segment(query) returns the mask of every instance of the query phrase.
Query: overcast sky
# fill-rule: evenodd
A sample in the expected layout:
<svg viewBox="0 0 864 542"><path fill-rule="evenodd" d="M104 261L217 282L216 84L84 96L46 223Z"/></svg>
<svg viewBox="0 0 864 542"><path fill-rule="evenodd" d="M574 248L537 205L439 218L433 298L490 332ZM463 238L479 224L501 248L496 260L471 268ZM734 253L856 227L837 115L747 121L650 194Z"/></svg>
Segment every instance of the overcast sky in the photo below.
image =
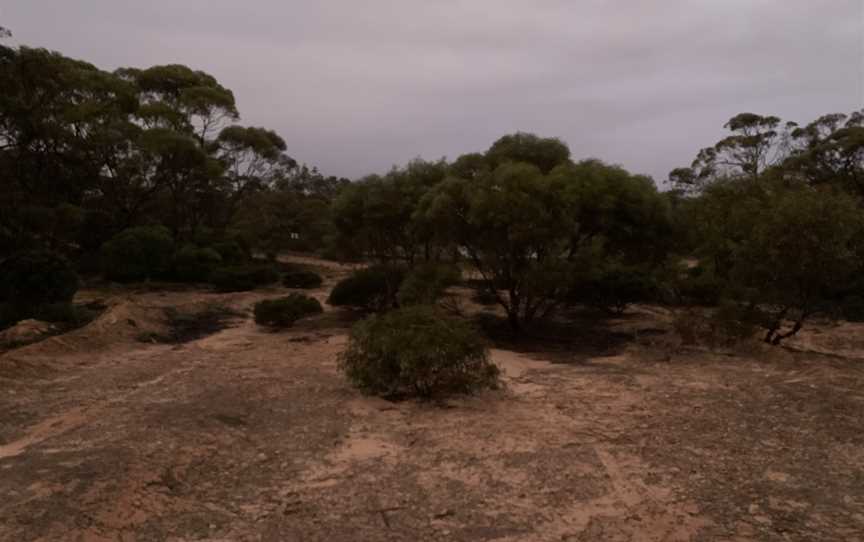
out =
<svg viewBox="0 0 864 542"><path fill-rule="evenodd" d="M235 92L244 124L273 128L287 140L290 155L331 174L356 178L419 157L432 159L486 149L498 136L519 130L563 138L577 157L599 157L664 181L670 169L690 162L699 148L718 141L727 118L743 110L806 122L826 112L847 112L864 106L864 0L339 0L139 0L2 0L0 23L15 32L14 42L50 48L105 68L181 63L207 71Z"/></svg>

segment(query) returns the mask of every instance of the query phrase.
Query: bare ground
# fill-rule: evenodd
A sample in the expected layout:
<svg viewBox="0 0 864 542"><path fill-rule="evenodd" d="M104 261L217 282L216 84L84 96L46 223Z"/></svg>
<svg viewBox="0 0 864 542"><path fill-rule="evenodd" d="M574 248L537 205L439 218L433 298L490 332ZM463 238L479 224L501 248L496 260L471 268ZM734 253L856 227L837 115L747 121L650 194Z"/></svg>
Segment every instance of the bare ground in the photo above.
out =
<svg viewBox="0 0 864 542"><path fill-rule="evenodd" d="M351 315L332 310L285 333L270 333L256 327L247 316L209 337L180 345L148 344L136 340L145 332L160 332L163 306L193 307L217 301L242 310L283 290L223 295L200 292L84 293L84 297L110 296L106 313L89 327L0 355L0 540L129 541L391 541L402 540L513 541L864 540L864 361L864 326L818 324L793 345L800 352L754 350L733 355L671 350L656 335L640 336L637 330L664 328L663 313L646 307L608 326L619 340L590 341L591 349L493 349L493 358L505 371L507 389L437 405L409 402L393 403L360 395L336 371L336 356L344 346ZM343 271L333 267L327 285ZM313 294L324 300L327 286Z"/></svg>

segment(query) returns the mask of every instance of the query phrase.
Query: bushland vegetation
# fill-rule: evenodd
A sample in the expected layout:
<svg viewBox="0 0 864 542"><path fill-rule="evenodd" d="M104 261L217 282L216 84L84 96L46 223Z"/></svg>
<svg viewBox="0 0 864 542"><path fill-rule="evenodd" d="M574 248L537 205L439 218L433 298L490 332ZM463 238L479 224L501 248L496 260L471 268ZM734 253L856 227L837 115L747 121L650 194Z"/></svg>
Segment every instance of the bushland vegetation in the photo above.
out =
<svg viewBox="0 0 864 542"><path fill-rule="evenodd" d="M240 291L280 282L290 288L319 288L321 277L309 271L279 269L278 256L287 251L304 251L369 264L334 287L328 303L378 314L357 327L342 366L360 386L378 392L436 394L440 383L424 372L436 366L456 384L440 384L445 388L473 389L491 382L482 349L467 328L440 317L440 299L457 283L474 288L478 301L499 306L514 337L530 334L538 324L578 305L599 308L598 314L622 314L634 302L711 310L726 337L744 337L761 328L762 339L775 346L799 332L815 314L861 320L864 309L864 112L827 114L803 126L771 116L743 112L727 122L728 136L698 152L691 165L673 170L662 191L651 178L596 159L575 157L565 142L528 133L505 134L484 151L433 161L418 159L354 181L324 175L290 156L288 143L269 128L242 125L233 93L208 74L180 64L108 71L42 48L0 47L0 257L0 306L3 326L70 303L82 276L125 282L164 280L211 284L219 291ZM264 324L293 322L300 296L260 306ZM447 336L461 349L448 360L425 358L431 338ZM391 342L407 349L405 367L381 357ZM390 374L383 382L367 375L372 361Z"/></svg>

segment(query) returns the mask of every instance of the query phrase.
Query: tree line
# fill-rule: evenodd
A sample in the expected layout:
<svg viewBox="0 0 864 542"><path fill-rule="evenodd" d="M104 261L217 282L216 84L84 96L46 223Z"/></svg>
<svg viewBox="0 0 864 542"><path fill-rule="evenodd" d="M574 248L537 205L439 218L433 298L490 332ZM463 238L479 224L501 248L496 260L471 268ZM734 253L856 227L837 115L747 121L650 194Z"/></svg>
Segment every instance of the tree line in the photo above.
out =
<svg viewBox="0 0 864 542"><path fill-rule="evenodd" d="M765 341L776 344L797 332L814 313L864 318L864 212L864 112L826 115L804 126L770 116L742 113L727 122L728 136L699 152L691 165L670 172L671 190L659 191L652 179L595 159L575 159L563 141L527 133L504 135L483 152L435 161L418 160L355 181L325 176L290 157L286 142L271 129L242 126L233 93L209 74L179 65L119 69L111 73L45 49L0 46L0 275L27 252L42 251L40 269L50 268L45 251L62 256L82 275L102 273L116 280L167 278L253 287L274 277L255 265L255 255L273 261L284 250L306 250L336 259L365 261L377 264L333 295L333 302L384 310L418 299L431 303L442 287L465 274L480 297L501 307L514 334L529 332L536 323L579 305L620 313L635 302L707 306L734 325L763 327ZM0 302L18 296L7 286Z"/></svg>
<svg viewBox="0 0 864 542"><path fill-rule="evenodd" d="M233 93L208 74L180 65L157 66L145 69L125 68L108 73L84 62L42 49L0 47L0 167L2 210L0 217L0 256L36 246L55 250L93 252L124 229L156 223L167 227L178 244L233 235L254 250L276 251L291 248L292 233L315 244L327 234L326 218L332 196L347 180L324 176L289 157L285 141L271 129L241 126Z"/></svg>

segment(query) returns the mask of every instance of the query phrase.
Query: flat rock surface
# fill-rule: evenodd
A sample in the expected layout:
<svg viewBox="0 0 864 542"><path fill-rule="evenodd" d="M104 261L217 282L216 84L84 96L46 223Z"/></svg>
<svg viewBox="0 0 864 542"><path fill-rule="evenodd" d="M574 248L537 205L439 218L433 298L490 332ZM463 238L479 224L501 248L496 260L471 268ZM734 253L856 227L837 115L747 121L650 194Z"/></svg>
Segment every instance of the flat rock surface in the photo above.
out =
<svg viewBox="0 0 864 542"><path fill-rule="evenodd" d="M492 541L864 540L864 365L853 358L823 355L836 332L844 352L857 348L849 333L864 337L863 327L819 328L816 352L774 352L732 356L693 351L662 357L641 341L589 355L492 350L492 358L503 368L506 388L440 404L388 401L362 396L337 372L337 356L346 343L350 317L333 309L284 333L269 333L242 317L220 333L182 345L146 344L134 340L132 330L150 325L145 307L219 300L241 309L284 290L227 296L200 292L134 294L113 311L115 324L94 322L105 334L123 324L121 340L101 340L89 351L84 339L42 343L0 356L0 363L26 364L31 357L51 369L33 376L26 372L0 374L0 540L127 541ZM326 288L312 293L325 300Z"/></svg>

